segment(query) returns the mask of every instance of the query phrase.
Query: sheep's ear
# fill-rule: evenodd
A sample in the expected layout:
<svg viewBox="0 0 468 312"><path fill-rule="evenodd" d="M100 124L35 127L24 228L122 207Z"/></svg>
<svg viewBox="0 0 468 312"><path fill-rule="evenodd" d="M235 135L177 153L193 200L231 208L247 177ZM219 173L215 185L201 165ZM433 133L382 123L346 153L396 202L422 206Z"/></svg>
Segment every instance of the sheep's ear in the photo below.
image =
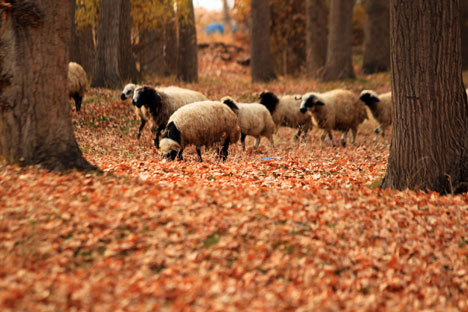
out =
<svg viewBox="0 0 468 312"><path fill-rule="evenodd" d="M324 106L325 105L322 101L318 100L316 100L315 103L315 105L320 106Z"/></svg>

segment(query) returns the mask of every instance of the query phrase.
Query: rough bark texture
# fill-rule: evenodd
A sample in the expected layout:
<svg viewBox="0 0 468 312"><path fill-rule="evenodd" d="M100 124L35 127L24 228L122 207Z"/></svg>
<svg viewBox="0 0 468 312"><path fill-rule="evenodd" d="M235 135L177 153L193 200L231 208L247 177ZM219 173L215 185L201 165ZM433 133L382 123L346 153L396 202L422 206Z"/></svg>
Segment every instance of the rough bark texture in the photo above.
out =
<svg viewBox="0 0 468 312"><path fill-rule="evenodd" d="M411 1L391 0L390 14L391 24L391 58L394 108L393 113L393 126L388 168L383 183L384 188L432 190L443 193L468 191L468 105L462 78L459 15L458 0L415 0Z"/></svg>
<svg viewBox="0 0 468 312"><path fill-rule="evenodd" d="M186 82L198 82L198 53L197 38L195 22L194 9L192 0L178 0L178 6L179 10L178 15L179 34L178 53L177 78Z"/></svg>
<svg viewBox="0 0 468 312"><path fill-rule="evenodd" d="M4 14L0 10L0 156L10 163L20 163L24 165L39 164L48 169L64 170L74 168L86 170L95 168L84 159L74 137L70 113L70 106L67 95L67 71L69 58L71 6L69 0L57 5L57 1L47 0L37 0L35 1L16 1L11 9Z"/></svg>
<svg viewBox="0 0 468 312"><path fill-rule="evenodd" d="M366 20L364 28L364 41L363 64L362 69L363 73L368 74L385 71L389 70L390 58L389 20L389 0L367 0L365 9L366 13Z"/></svg>
<svg viewBox="0 0 468 312"><path fill-rule="evenodd" d="M460 19L461 31L462 57L462 62L463 68L464 70L468 69L468 0L460 0L460 10L461 14Z"/></svg>
<svg viewBox="0 0 468 312"><path fill-rule="evenodd" d="M118 63L119 55L119 32L120 16L121 0L101 0L98 21L97 42L94 75L92 83L92 87L97 87L112 88L116 89L121 87L121 80L119 74L119 67Z"/></svg>
<svg viewBox="0 0 468 312"><path fill-rule="evenodd" d="M306 23L306 57L307 61L306 64L307 74L312 77L317 78L321 76L326 60L328 35L327 28L328 12L326 4L324 0L306 0L306 16L307 14Z"/></svg>
<svg viewBox="0 0 468 312"><path fill-rule="evenodd" d="M70 49L70 60L79 64L84 68L87 73L88 77L93 77L94 65L95 51L93 34L91 25L81 27L77 27L74 20L75 16L76 0L69 0L72 4L73 12L71 16L73 20L72 25Z"/></svg>
<svg viewBox="0 0 468 312"><path fill-rule="evenodd" d="M119 68L120 78L126 82L130 81L135 82L139 79L139 74L136 67L136 60L133 54L132 48L131 35L132 30L131 9L131 4L130 0L122 0L120 11L119 36Z"/></svg>
<svg viewBox="0 0 468 312"><path fill-rule="evenodd" d="M350 78L354 78L355 76L352 64L352 25L353 7L356 0L331 0L329 24L329 34L326 63L324 69L323 80L336 80Z"/></svg>
<svg viewBox="0 0 468 312"><path fill-rule="evenodd" d="M165 10L166 14L165 32L165 51L164 58L165 56L166 75L177 75L177 63L178 49L177 30L177 26L175 14L173 1L164 1L165 5L167 3Z"/></svg>
<svg viewBox="0 0 468 312"><path fill-rule="evenodd" d="M269 0L251 0L251 76L253 82L267 82L276 79L272 57L270 43L270 15Z"/></svg>
<svg viewBox="0 0 468 312"><path fill-rule="evenodd" d="M139 48L140 71L143 76L165 76L166 72L165 60L164 53L164 49L165 43L163 30L159 28L152 30L145 30L141 32L139 45L138 50Z"/></svg>

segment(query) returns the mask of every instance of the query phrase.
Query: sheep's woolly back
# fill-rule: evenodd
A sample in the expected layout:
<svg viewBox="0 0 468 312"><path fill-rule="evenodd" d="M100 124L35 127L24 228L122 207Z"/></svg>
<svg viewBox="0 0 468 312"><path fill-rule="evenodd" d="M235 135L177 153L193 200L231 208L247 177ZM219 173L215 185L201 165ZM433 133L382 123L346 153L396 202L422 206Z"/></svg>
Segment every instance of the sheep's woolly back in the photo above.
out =
<svg viewBox="0 0 468 312"><path fill-rule="evenodd" d="M88 82L86 74L84 70L79 64L71 61L68 65L68 89L69 97L72 97L76 92L80 97L84 97L83 96L88 87Z"/></svg>
<svg viewBox="0 0 468 312"><path fill-rule="evenodd" d="M305 130L311 129L313 125L311 117L309 114L302 114L300 111L300 107L301 103L300 96L296 95L287 95L279 97L279 102L272 116L274 121L277 126L284 126L294 128L302 127Z"/></svg>
<svg viewBox="0 0 468 312"><path fill-rule="evenodd" d="M381 127L386 128L392 124L392 97L391 92L384 93L379 95L374 91L370 90L365 90L360 93L360 98L369 108L373 116L379 123Z"/></svg>
<svg viewBox="0 0 468 312"><path fill-rule="evenodd" d="M177 110L170 118L168 123L173 122L181 133L181 147L183 148L188 145L194 145L198 147L205 146L210 146L223 141L228 137L231 144L237 142L240 137L240 129L238 125L238 120L236 114L226 105L220 102L214 101L203 101L186 105ZM163 139L161 143L168 139ZM170 143L164 143L166 146Z"/></svg>
<svg viewBox="0 0 468 312"><path fill-rule="evenodd" d="M302 97L305 102L312 98L313 98L315 102L322 102L324 106L315 105L310 108L312 114L316 121L318 126L323 129L328 131L333 130L346 131L350 129L357 129L358 125L364 121L367 117L365 106L353 92L341 89L337 89L324 93L308 93Z"/></svg>
<svg viewBox="0 0 468 312"><path fill-rule="evenodd" d="M276 129L275 124L269 111L264 105L256 103L238 103L239 110L238 115L239 123L242 133L246 135L250 135L255 137L262 136L269 138L274 133Z"/></svg>

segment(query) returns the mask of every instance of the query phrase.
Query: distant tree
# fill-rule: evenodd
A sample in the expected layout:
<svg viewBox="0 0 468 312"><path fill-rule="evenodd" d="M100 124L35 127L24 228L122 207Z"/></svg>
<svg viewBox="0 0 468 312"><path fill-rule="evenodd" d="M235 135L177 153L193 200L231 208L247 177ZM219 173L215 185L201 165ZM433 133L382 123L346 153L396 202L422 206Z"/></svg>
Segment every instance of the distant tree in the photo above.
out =
<svg viewBox="0 0 468 312"><path fill-rule="evenodd" d="M250 50L251 58L251 76L253 82L267 82L276 79L270 48L270 15L269 0L251 0L251 52Z"/></svg>
<svg viewBox="0 0 468 312"><path fill-rule="evenodd" d="M390 58L389 20L389 0L366 0L366 4L365 8L366 14L366 20L364 30L364 46L362 72L366 74L370 74L389 70Z"/></svg>
<svg viewBox="0 0 468 312"><path fill-rule="evenodd" d="M67 69L69 59L71 2L67 1L60 2L51 0L18 0L9 2L0 1L0 157L10 163L19 163L23 165L39 164L45 168L54 170L77 169L84 170L95 169L83 158L74 136L67 94Z"/></svg>
<svg viewBox="0 0 468 312"><path fill-rule="evenodd" d="M195 20L194 9L192 0L178 0L178 23L179 29L178 54L177 77L179 79L186 82L198 82L198 53L197 38Z"/></svg>
<svg viewBox="0 0 468 312"><path fill-rule="evenodd" d="M132 47L131 33L132 33L131 5L130 0L121 0L120 16L119 23L119 62L118 60L120 77L124 81L130 81L137 82L139 74L136 67L136 60L133 54Z"/></svg>
<svg viewBox="0 0 468 312"><path fill-rule="evenodd" d="M76 12L77 7L76 0L69 0L72 6L71 15L70 21L72 26L71 30L70 53L70 60L79 63L84 68L88 75L88 77L92 77L94 68L95 47L94 46L93 30L91 25L87 24L77 25L77 22L75 18Z"/></svg>
<svg viewBox="0 0 468 312"><path fill-rule="evenodd" d="M331 0L329 24L329 33L327 53L327 57L323 75L323 80L336 80L350 78L354 78L355 76L352 64L352 25L353 7L356 0Z"/></svg>
<svg viewBox="0 0 468 312"><path fill-rule="evenodd" d="M119 50L120 44L119 33L121 9L122 0L101 0L100 3L98 23L97 37L96 54L94 74L92 84L93 87L115 88L121 88L121 80L119 74Z"/></svg>
<svg viewBox="0 0 468 312"><path fill-rule="evenodd" d="M164 25L164 39L165 45L164 56L166 71L166 75L177 75L177 62L178 50L177 29L176 17L174 7L174 0L164 0L164 10L166 18ZM198 70L198 63L197 65L197 72Z"/></svg>
<svg viewBox="0 0 468 312"><path fill-rule="evenodd" d="M307 44L306 48L307 52L306 54L307 60L306 64L307 74L312 77L317 78L321 76L326 61L328 36L327 29L327 20L328 12L325 0L306 0L306 12L307 16L306 23L306 34Z"/></svg>
<svg viewBox="0 0 468 312"><path fill-rule="evenodd" d="M463 69L468 69L468 1L466 0L461 0L460 3L460 17L461 33L462 55L462 59Z"/></svg>
<svg viewBox="0 0 468 312"><path fill-rule="evenodd" d="M166 72L165 60L164 55L164 46L165 42L164 37L164 29L157 27L159 28L141 30L140 33L138 48L138 53L140 65L140 71L142 75L148 75L165 76Z"/></svg>
<svg viewBox="0 0 468 312"><path fill-rule="evenodd" d="M459 0L442 1L438 0L391 0L390 10L391 28L390 33L393 100L394 102L392 138L387 170L382 186L386 188L422 190L430 190L445 194L452 192L468 192L468 107L467 98L463 84L462 74L459 11Z"/></svg>
<svg viewBox="0 0 468 312"><path fill-rule="evenodd" d="M223 15L224 23L226 27L231 28L232 26L232 22L229 5L228 4L228 0L222 0L223 6Z"/></svg>

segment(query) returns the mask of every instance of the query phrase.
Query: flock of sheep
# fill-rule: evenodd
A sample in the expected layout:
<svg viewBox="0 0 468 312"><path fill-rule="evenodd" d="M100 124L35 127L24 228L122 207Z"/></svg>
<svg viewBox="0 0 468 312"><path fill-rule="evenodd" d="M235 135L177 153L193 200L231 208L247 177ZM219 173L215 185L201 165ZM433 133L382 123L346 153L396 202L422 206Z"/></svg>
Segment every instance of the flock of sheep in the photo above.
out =
<svg viewBox="0 0 468 312"><path fill-rule="evenodd" d="M379 124L374 141L380 132L384 138L385 131L392 123L392 114L391 93L379 94L370 90L363 90L359 96L348 90L338 89L323 93L312 92L300 96L292 95L277 96L271 92L264 92L260 95L259 103L238 103L230 97L225 97L218 101L209 100L200 92L173 86L155 89L151 87L128 84L122 91L121 100L132 99L135 113L141 121L137 137L140 138L143 128L149 122L156 147L162 155L173 160L177 157L182 160L182 154L186 146L195 145L199 160L202 161L201 147L218 146L218 156L224 160L228 157L228 146L240 140L245 151L245 136L253 136L256 140L254 148L258 147L261 137L265 137L274 145L273 134L282 126L298 129L296 139L305 134L315 125L323 131L322 142L328 134L334 146L331 130L341 131L341 144L345 146L347 133L351 130L354 145L358 126L367 118L366 104ZM79 111L84 92L87 86L86 74L79 64L70 62L68 76L69 96L75 100L77 112Z"/></svg>

